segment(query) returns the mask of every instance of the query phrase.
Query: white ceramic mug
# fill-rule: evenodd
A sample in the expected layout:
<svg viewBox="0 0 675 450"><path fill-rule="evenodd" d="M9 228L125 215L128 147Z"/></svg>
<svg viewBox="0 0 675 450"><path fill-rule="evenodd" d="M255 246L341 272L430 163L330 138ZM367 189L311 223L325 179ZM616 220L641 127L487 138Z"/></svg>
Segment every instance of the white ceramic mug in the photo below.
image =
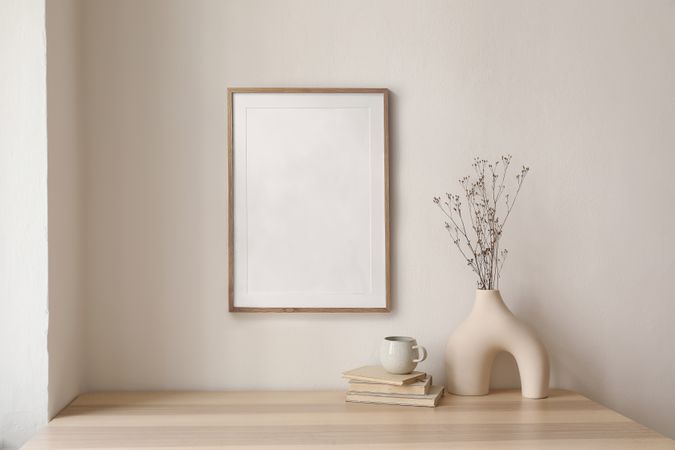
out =
<svg viewBox="0 0 675 450"><path fill-rule="evenodd" d="M424 361L427 357L427 351L423 346L419 346L414 338L402 336L392 336L384 338L380 352L380 361L382 366L387 372L395 374L407 374L413 371L419 362Z"/></svg>

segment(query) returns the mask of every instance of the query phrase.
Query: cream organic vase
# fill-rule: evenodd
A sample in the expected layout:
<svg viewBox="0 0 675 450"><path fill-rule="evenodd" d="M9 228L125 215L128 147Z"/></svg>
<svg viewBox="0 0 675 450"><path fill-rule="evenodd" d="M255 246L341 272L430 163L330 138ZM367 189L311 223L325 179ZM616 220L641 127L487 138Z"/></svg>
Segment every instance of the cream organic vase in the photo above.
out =
<svg viewBox="0 0 675 450"><path fill-rule="evenodd" d="M513 355L517 363L520 375L523 397L535 399L548 397L549 377L549 362L546 350L531 328L514 316L504 303L498 290L477 290L473 310L449 338L446 350L446 359L447 388L450 393L458 395L486 395L489 391L490 377L493 361L498 353L505 351Z"/></svg>

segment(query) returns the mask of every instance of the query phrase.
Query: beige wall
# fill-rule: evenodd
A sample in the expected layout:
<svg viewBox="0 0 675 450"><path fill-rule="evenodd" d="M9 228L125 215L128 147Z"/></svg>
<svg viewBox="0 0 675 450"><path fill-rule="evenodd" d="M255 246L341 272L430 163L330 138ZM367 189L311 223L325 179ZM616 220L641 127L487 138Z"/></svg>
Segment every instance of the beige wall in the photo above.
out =
<svg viewBox="0 0 675 450"><path fill-rule="evenodd" d="M511 252L501 287L509 307L538 330L552 355L553 385L575 389L675 438L675 355L674 300L668 287L675 271L674 169L675 165L675 4L671 1L318 1L89 1L84 4L84 133L86 381L87 389L238 388L341 388L340 371L375 360L379 338L392 333L416 336L432 355L422 367L441 380L443 343L472 306L474 279L450 247L431 196L457 188L456 180L467 171L473 155L492 157L507 152L533 168L504 240ZM225 91L227 86L380 86L392 89L392 221L394 313L386 315L236 315L227 313ZM513 364L504 358L496 369L499 384L513 383Z"/></svg>
<svg viewBox="0 0 675 450"><path fill-rule="evenodd" d="M16 449L47 420L48 355L47 350L48 308L47 179L46 74L45 47L45 10L43 0L1 0L0 5L0 448Z"/></svg>
<svg viewBox="0 0 675 450"><path fill-rule="evenodd" d="M79 57L81 46L79 16L81 12L79 0L46 1L47 43L47 90L49 189L49 374L49 417L53 416L76 396L82 390L84 349L83 340L83 313L81 268L82 240L82 198L80 136L81 118L79 112L79 99L81 76Z"/></svg>

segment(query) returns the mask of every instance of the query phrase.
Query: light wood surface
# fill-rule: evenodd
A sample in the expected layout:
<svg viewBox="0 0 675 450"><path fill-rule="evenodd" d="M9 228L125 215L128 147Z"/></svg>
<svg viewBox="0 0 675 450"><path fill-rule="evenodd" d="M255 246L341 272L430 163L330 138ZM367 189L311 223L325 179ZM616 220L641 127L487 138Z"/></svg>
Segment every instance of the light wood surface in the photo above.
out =
<svg viewBox="0 0 675 450"><path fill-rule="evenodd" d="M208 449L352 449L512 449L674 449L675 442L573 392L553 390L549 398L541 400L522 399L518 391L500 391L481 397L444 396L437 408L425 408L345 403L345 392L227 392L95 393L80 395L23 448L28 449Z"/></svg>
<svg viewBox="0 0 675 450"><path fill-rule="evenodd" d="M228 296L229 312L295 313L312 312L317 313L379 313L391 311L391 265L389 191L389 90L385 88L304 88L252 87L232 87L227 89L227 120L228 190L228 275L229 279ZM319 307L315 308L307 307L237 307L234 303L234 172L233 110L234 95L239 93L315 93L338 94L381 94L383 98L384 126L384 194L385 235L385 251L386 303L384 307L367 307L363 308L341 307Z"/></svg>

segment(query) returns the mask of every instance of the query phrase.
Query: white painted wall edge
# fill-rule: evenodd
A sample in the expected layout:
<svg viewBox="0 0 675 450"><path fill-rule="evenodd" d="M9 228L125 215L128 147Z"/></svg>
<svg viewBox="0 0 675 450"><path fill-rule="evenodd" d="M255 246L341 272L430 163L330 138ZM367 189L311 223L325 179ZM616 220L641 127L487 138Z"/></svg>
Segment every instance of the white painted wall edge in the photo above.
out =
<svg viewBox="0 0 675 450"><path fill-rule="evenodd" d="M3 0L0 4L0 212L0 336L0 447L17 448L41 426L46 423L48 415L47 387L48 377L47 333L48 325L48 262L46 86L45 0Z"/></svg>

